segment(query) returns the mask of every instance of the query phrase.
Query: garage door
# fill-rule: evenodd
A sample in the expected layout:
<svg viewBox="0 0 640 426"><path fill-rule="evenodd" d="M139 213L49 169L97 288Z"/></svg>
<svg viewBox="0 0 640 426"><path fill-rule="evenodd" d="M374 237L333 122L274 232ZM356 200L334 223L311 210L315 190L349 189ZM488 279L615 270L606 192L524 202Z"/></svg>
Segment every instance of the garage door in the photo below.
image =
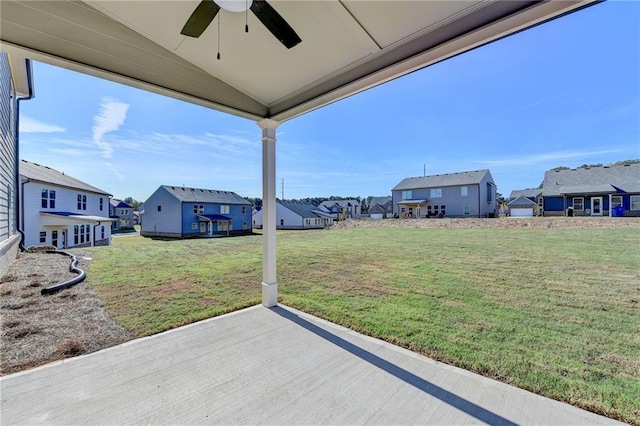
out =
<svg viewBox="0 0 640 426"><path fill-rule="evenodd" d="M533 217L533 209L531 208L511 208L511 216L514 217Z"/></svg>

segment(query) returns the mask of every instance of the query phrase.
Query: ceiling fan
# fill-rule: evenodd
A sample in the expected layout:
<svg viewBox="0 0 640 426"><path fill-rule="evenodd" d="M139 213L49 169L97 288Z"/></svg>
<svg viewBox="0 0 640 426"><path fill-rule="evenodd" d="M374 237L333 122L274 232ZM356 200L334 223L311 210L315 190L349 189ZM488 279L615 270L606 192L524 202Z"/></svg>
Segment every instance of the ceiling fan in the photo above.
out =
<svg viewBox="0 0 640 426"><path fill-rule="evenodd" d="M272 6L268 4L266 0L202 0L187 21L182 30L181 34L192 37L197 38L204 32L219 12L221 8L227 11L234 12L246 12L249 8L262 24L286 47L290 49L300 43L301 39L292 28ZM245 31L248 32L248 23L245 27Z"/></svg>

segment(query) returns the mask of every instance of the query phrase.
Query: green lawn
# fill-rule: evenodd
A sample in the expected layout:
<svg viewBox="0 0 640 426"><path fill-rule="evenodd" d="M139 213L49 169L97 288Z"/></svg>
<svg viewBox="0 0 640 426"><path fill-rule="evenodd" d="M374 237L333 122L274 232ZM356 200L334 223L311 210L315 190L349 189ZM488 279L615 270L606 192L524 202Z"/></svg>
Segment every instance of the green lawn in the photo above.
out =
<svg viewBox="0 0 640 426"><path fill-rule="evenodd" d="M278 278L281 302L342 325L487 376L633 424L640 424L640 229L434 229L364 228L360 229L278 233ZM261 302L261 235L243 237L176 241L151 240L139 237L116 238L111 247L92 249L94 259L89 272L89 281L117 321L140 337Z"/></svg>

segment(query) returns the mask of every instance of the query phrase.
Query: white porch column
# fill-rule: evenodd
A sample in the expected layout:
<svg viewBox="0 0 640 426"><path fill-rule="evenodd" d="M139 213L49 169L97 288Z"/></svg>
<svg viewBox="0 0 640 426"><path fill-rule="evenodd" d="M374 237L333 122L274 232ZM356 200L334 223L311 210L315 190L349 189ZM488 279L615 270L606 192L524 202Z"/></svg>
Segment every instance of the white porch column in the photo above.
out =
<svg viewBox="0 0 640 426"><path fill-rule="evenodd" d="M262 202L263 222L263 269L262 292L262 304L267 307L273 307L277 305L276 254L276 157L276 129L280 123L276 121L268 119L264 119L257 123L262 130L262 168L263 190Z"/></svg>

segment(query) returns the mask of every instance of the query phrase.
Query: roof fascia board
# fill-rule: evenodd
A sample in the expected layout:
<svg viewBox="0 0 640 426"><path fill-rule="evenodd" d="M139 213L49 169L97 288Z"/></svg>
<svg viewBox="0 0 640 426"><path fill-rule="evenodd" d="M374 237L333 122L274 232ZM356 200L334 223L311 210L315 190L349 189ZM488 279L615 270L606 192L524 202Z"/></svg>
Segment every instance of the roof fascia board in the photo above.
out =
<svg viewBox="0 0 640 426"><path fill-rule="evenodd" d="M113 197L113 195L109 193L103 191L96 187L96 191L91 190L84 188L59 184L44 180L35 178L31 178L21 173L20 172L20 176L24 179L23 182L24 184L33 183L46 184L51 186L55 186L61 188L74 190L78 191L82 191L99 195L105 195L109 197Z"/></svg>

